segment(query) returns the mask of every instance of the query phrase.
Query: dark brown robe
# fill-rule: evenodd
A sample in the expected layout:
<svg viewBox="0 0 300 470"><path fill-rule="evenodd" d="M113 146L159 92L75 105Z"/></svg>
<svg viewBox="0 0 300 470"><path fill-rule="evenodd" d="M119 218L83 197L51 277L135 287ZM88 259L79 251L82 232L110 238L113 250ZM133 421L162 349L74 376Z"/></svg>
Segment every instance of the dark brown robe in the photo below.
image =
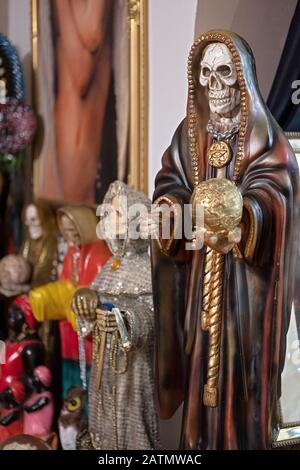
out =
<svg viewBox="0 0 300 470"><path fill-rule="evenodd" d="M198 251L185 251L184 241L174 240L163 254L156 241L152 241L152 262L154 297L157 326L157 356L160 412L163 419L171 417L180 404L184 402L181 448L218 449L268 449L276 438L280 422L278 404L281 393L281 373L283 369L286 349L286 334L288 329L293 293L293 286L296 204L298 184L298 170L296 160L290 145L264 103L259 92L252 53L246 42L233 33L218 32L222 43L226 37L234 43L241 64L246 90L247 122L245 128L244 156L237 184L244 201L242 228L242 239L238 246L240 259L231 250L225 257L225 267L223 279L223 300L220 371L219 380L219 402L217 408L203 406L203 389L207 374L208 346L208 332L202 330L200 324L205 247ZM162 158L162 167L156 178L154 200L166 196L182 205L189 202L194 188L194 182L188 138L189 108L187 116L176 131L171 144ZM206 132L208 105L204 90L199 84L199 72L202 53L208 42L218 42L213 38L216 32L211 32L194 47L192 63L193 79L197 96L199 161L200 181L213 177L216 171L207 164L206 152L210 139ZM235 156L226 169L226 177L232 180Z"/></svg>

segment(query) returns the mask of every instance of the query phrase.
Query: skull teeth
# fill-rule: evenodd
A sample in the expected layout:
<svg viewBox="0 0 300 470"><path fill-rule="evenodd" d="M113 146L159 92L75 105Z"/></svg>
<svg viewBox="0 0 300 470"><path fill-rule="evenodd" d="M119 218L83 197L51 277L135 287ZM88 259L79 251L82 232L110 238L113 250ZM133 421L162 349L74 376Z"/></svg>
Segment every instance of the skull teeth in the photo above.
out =
<svg viewBox="0 0 300 470"><path fill-rule="evenodd" d="M211 98L210 100L213 105L228 104L230 102L230 98Z"/></svg>
<svg viewBox="0 0 300 470"><path fill-rule="evenodd" d="M221 91L209 90L209 97L212 99L228 99L230 98L230 94L228 90Z"/></svg>

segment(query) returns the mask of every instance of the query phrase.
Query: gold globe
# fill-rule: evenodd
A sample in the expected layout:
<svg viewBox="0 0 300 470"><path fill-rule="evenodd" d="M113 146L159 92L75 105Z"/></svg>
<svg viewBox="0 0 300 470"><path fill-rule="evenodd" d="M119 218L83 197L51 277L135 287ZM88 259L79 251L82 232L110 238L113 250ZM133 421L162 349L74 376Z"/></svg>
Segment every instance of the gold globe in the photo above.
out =
<svg viewBox="0 0 300 470"><path fill-rule="evenodd" d="M243 200L238 188L229 180L224 178L214 178L200 183L195 189L192 198L193 213L195 221L196 205L201 205L204 209L204 226L206 230L216 233L220 236L225 235L229 232L233 231L239 224L242 218Z"/></svg>
<svg viewBox="0 0 300 470"><path fill-rule="evenodd" d="M74 312L78 315L84 315L91 320L95 319L96 315L96 310L98 302L98 297L95 291L87 287L83 287L76 290L73 297L72 304L72 308Z"/></svg>

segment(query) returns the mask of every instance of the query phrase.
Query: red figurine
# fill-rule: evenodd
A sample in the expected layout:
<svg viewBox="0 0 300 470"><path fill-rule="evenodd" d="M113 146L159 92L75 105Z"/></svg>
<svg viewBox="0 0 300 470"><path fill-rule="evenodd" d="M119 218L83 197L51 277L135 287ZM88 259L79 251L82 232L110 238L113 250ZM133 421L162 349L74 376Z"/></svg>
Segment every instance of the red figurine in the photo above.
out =
<svg viewBox="0 0 300 470"><path fill-rule="evenodd" d="M40 365L34 371L33 378L30 382L30 387L32 391L31 395L26 401L23 406L24 412L24 433L27 434L39 437L46 440L51 433L54 411L54 405L52 393L50 391L50 387L52 379L50 370L46 366Z"/></svg>
<svg viewBox="0 0 300 470"><path fill-rule="evenodd" d="M11 376L7 376L4 382L5 384L4 390L0 394L0 441L3 441L12 436L23 433L23 421L22 404L25 398L25 388L21 381Z"/></svg>
<svg viewBox="0 0 300 470"><path fill-rule="evenodd" d="M0 394L4 391L7 386L7 377L12 377L19 380L23 374L32 375L33 371L36 367L44 362L44 348L38 336L36 328L38 324L33 315L27 295L23 295L16 298L9 310L8 322L9 330L9 338L6 342L5 359L5 363L0 365Z"/></svg>

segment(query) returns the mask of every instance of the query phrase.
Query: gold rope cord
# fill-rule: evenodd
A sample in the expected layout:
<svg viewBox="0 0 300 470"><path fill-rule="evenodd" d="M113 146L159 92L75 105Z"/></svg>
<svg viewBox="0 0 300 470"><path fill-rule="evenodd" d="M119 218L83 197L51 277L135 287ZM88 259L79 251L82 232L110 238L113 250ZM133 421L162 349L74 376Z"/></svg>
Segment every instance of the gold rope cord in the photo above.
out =
<svg viewBox="0 0 300 470"><path fill-rule="evenodd" d="M117 416L117 387L115 383L112 388L112 420L113 424L114 440L114 450L118 450L118 435Z"/></svg>
<svg viewBox="0 0 300 470"><path fill-rule="evenodd" d="M222 280L223 276L224 259L224 255L213 250L212 251L213 255L212 268L212 272L210 284L209 306L208 308L209 316L208 320L209 330L209 354L208 361L207 382L204 387L204 391L203 402L205 406L216 407L218 404L218 383L219 379L220 357L221 332L222 326L222 296L223 284Z"/></svg>
<svg viewBox="0 0 300 470"><path fill-rule="evenodd" d="M122 345L117 327L116 321L114 316L105 311L98 309L93 334L93 360L96 364L97 368L95 382L96 391L100 392L100 396L98 404L98 412L103 412L103 403L101 394L101 383L104 363L105 349L108 333L111 339L110 342L109 363L112 375L111 408L112 425L114 437L114 449L118 451L118 437L117 414L117 385L116 376L123 374L128 370L128 353L122 349ZM120 353L123 358L123 364L118 365Z"/></svg>
<svg viewBox="0 0 300 470"><path fill-rule="evenodd" d="M203 284L202 305L201 320L201 326L202 330L207 331L209 328L209 322L208 324L209 316L209 310L210 306L209 304L211 284L211 277L213 257L213 250L209 247L207 247L205 257L204 273Z"/></svg>
<svg viewBox="0 0 300 470"><path fill-rule="evenodd" d="M113 315L108 314L108 312L97 309L97 317L94 325L93 336L93 360L96 364L97 368L96 379L96 390L100 390L101 384L101 380L104 362L106 339L108 333L111 333L113 339L117 333L117 326L115 318ZM112 341L112 346L114 351L116 340Z"/></svg>
<svg viewBox="0 0 300 470"><path fill-rule="evenodd" d="M113 376L112 395L112 422L114 437L114 446L115 450L118 450L118 434L117 411L117 385L116 376L123 374L127 371L128 365L128 354L125 350L124 353L125 357L123 366L118 368L118 353L122 350L121 343L118 330L115 330L112 334L111 342L110 359L110 365L112 372Z"/></svg>
<svg viewBox="0 0 300 470"><path fill-rule="evenodd" d="M97 367L96 372L96 391L100 390L102 373L103 368L104 356L106 340L106 332L102 330L96 322L94 331L93 336L93 360L96 364Z"/></svg>
<svg viewBox="0 0 300 470"><path fill-rule="evenodd" d="M113 372L120 375L125 373L127 371L128 365L128 352L124 351L122 347L122 344L120 339L118 330L117 330L113 332L112 336L110 352L110 366ZM118 367L118 355L121 350L123 357L124 355L124 364Z"/></svg>

